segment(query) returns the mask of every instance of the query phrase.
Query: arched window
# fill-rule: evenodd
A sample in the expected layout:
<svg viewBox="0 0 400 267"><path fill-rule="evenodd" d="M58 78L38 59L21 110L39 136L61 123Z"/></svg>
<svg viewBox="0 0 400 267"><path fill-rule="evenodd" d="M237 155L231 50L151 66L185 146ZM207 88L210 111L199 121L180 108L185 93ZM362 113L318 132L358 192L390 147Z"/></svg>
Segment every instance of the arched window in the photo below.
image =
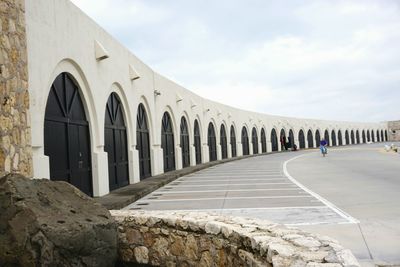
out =
<svg viewBox="0 0 400 267"><path fill-rule="evenodd" d="M88 195L92 196L92 176L90 138L89 124L86 118L84 107L79 91L79 87L68 73L61 73L56 78L51 86L46 106L44 125L44 154L49 157L50 171L50 179L64 181L69 183L75 186Z"/></svg>
<svg viewBox="0 0 400 267"><path fill-rule="evenodd" d="M185 117L182 117L181 119L180 130L180 143L182 155L182 167L184 168L190 166L190 148L189 135L188 126Z"/></svg>
<svg viewBox="0 0 400 267"><path fill-rule="evenodd" d="M105 144L104 148L108 155L109 187L110 191L126 185L129 183L129 176L127 142L126 128L123 116L122 104L117 94L113 92L108 99L105 113Z"/></svg>
<svg viewBox="0 0 400 267"><path fill-rule="evenodd" d="M360 137L359 132L360 131L356 130L356 140L357 144L360 144Z"/></svg>
<svg viewBox="0 0 400 267"><path fill-rule="evenodd" d="M257 131L255 127L253 127L252 132L252 142L253 150L253 154L258 154L258 140Z"/></svg>
<svg viewBox="0 0 400 267"><path fill-rule="evenodd" d="M338 142L339 146L342 146L343 144L343 142L341 130L339 130L338 133Z"/></svg>
<svg viewBox="0 0 400 267"><path fill-rule="evenodd" d="M278 151L278 142L277 135L275 129L272 129L271 132L271 141L272 151Z"/></svg>
<svg viewBox="0 0 400 267"><path fill-rule="evenodd" d="M298 136L300 149L304 149L305 147L305 138L304 131L301 129L300 128L299 134Z"/></svg>
<svg viewBox="0 0 400 267"><path fill-rule="evenodd" d="M316 147L320 146L320 140L321 142L320 134L319 130L316 130L315 139L316 143Z"/></svg>
<svg viewBox="0 0 400 267"><path fill-rule="evenodd" d="M351 143L354 144L355 144L355 139L354 132L355 131L351 130L351 135L350 133L351 137Z"/></svg>
<svg viewBox="0 0 400 267"><path fill-rule="evenodd" d="M230 137L231 151L232 157L236 157L237 156L236 149L236 138L234 126L232 125L230 129Z"/></svg>
<svg viewBox="0 0 400 267"><path fill-rule="evenodd" d="M220 137L221 153L222 159L226 159L228 155L227 154L227 140L225 127L222 123L221 125L220 132Z"/></svg>
<svg viewBox="0 0 400 267"><path fill-rule="evenodd" d="M332 145L331 144L329 138L329 134L328 130L325 130L324 134L324 138L327 143L328 146Z"/></svg>
<svg viewBox="0 0 400 267"><path fill-rule="evenodd" d="M284 129L281 129L280 136L281 151L286 150L287 150L288 146L288 144L286 136Z"/></svg>
<svg viewBox="0 0 400 267"><path fill-rule="evenodd" d="M264 128L262 128L261 131L261 141L262 153L266 153L267 151L266 136Z"/></svg>
<svg viewBox="0 0 400 267"><path fill-rule="evenodd" d="M165 112L162 119L161 140L161 146L163 150L163 154L164 172L175 170L175 150L174 135L172 123L171 118L168 112Z"/></svg>
<svg viewBox="0 0 400 267"><path fill-rule="evenodd" d="M249 155L249 144L248 135L247 131L245 127L243 127L242 130L241 138L242 146L243 155Z"/></svg>
<svg viewBox="0 0 400 267"><path fill-rule="evenodd" d="M290 129L289 132L288 145L288 149L289 147L292 148L294 147L294 137L293 130Z"/></svg>
<svg viewBox="0 0 400 267"><path fill-rule="evenodd" d="M196 164L201 164L201 142L200 131L199 124L197 120L195 120L194 127L194 144L195 148Z"/></svg>
<svg viewBox="0 0 400 267"><path fill-rule="evenodd" d="M331 131L332 146L337 146L336 135L336 134L334 130Z"/></svg>
<svg viewBox="0 0 400 267"><path fill-rule="evenodd" d="M314 146L313 139L313 135L311 130L308 130L307 137L308 144L308 148L313 148Z"/></svg>
<svg viewBox="0 0 400 267"><path fill-rule="evenodd" d="M210 121L208 128L208 137L209 155L209 159L210 161L214 161L217 160L217 154L216 139L215 130L213 125Z"/></svg>
<svg viewBox="0 0 400 267"><path fill-rule="evenodd" d="M141 180L150 176L151 176L151 169L150 146L150 138L148 124L146 111L144 105L140 104L138 108L137 115L137 122L136 129L137 143L136 148L138 151L139 156L139 160L140 178Z"/></svg>

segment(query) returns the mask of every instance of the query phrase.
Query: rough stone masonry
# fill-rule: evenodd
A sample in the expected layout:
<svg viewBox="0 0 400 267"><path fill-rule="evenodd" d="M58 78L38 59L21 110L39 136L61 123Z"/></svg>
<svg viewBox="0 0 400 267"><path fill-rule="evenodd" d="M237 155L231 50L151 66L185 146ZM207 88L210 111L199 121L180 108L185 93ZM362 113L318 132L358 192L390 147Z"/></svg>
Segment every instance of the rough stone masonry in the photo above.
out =
<svg viewBox="0 0 400 267"><path fill-rule="evenodd" d="M24 0L0 0L0 16L1 20L0 27L0 125L0 173L9 172L18 172L28 177L32 176L31 135L28 110L29 106L28 75L26 33L25 30L25 4Z"/></svg>

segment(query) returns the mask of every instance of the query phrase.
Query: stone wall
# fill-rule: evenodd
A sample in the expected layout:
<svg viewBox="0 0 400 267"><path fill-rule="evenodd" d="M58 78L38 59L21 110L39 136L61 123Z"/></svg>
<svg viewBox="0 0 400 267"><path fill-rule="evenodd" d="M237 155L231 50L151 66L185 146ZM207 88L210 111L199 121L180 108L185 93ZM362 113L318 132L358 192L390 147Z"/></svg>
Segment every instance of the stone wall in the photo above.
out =
<svg viewBox="0 0 400 267"><path fill-rule="evenodd" d="M30 177L32 174L32 159L30 141L31 139L30 134L29 115L28 111L29 107L27 53L25 25L25 4L24 0L0 0L0 16L1 20L0 27L0 130L0 172L19 172Z"/></svg>
<svg viewBox="0 0 400 267"><path fill-rule="evenodd" d="M295 228L288 228L271 222L245 218L220 216L215 214L194 212L152 211L135 211L119 210L111 212L119 225L119 257L121 265L142 264L153 266L300 266L310 267L323 266L329 267L352 266L359 266L358 262L349 250L345 249L334 240L327 237L314 235Z"/></svg>
<svg viewBox="0 0 400 267"><path fill-rule="evenodd" d="M389 121L388 124L388 140L391 141L400 141L400 120L398 121Z"/></svg>

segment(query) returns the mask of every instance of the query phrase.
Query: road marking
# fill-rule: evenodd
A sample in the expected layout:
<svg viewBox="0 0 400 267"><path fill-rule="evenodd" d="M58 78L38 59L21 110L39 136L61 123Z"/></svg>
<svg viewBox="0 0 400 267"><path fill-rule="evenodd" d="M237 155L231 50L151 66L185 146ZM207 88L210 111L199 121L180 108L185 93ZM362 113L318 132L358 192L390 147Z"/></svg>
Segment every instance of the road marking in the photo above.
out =
<svg viewBox="0 0 400 267"><path fill-rule="evenodd" d="M343 218L348 220L351 223L359 223L359 221L353 217L341 210L333 204L327 200L316 193L312 191L300 183L294 178L291 176L287 169L287 165L289 162L304 156L308 155L310 154L306 153L301 155L297 156L285 161L283 164L283 171L287 178L291 181L296 185L323 203L334 211L338 214Z"/></svg>
<svg viewBox="0 0 400 267"><path fill-rule="evenodd" d="M292 183L265 183L251 184L245 183L247 184L221 184L197 185L168 185L167 187L179 188L182 187L196 187L219 186L246 186L257 185L255 186L264 185L292 185Z"/></svg>
<svg viewBox="0 0 400 267"><path fill-rule="evenodd" d="M194 201L215 200L226 200L247 199L272 199L293 198L313 198L313 196L309 195L300 195L296 196L270 196L250 197L228 197L208 198L189 198L183 199L185 198L179 199L145 199L139 200L136 204L152 202L171 202L190 201Z"/></svg>
<svg viewBox="0 0 400 267"><path fill-rule="evenodd" d="M270 189L240 189L214 190L208 190L188 191L155 191L152 193L157 194L176 194L197 193L219 192L235 192L252 191L250 192L257 191L269 191L284 190L288 190L292 191L293 190L297 190L301 192L303 192L298 189L300 188L282 188L274 189L268 188Z"/></svg>
<svg viewBox="0 0 400 267"><path fill-rule="evenodd" d="M246 181L261 181L280 180L285 180L288 178L283 176L284 177L276 178L257 179L245 179L247 178L239 179L233 179L215 180L203 180L203 179L199 181L193 181L193 179L183 180L185 179L177 180L176 180L172 183L193 183L212 182L227 182Z"/></svg>

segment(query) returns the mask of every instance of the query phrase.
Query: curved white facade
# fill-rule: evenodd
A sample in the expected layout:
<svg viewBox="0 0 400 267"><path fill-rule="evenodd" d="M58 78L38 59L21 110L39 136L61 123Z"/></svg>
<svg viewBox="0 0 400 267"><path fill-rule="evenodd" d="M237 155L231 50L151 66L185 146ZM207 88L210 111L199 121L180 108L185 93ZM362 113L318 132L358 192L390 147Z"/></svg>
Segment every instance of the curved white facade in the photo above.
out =
<svg viewBox="0 0 400 267"><path fill-rule="evenodd" d="M237 145L237 156L242 155L241 132L245 126L249 135L250 154L252 154L251 134L254 127L257 131L258 141L258 151L262 152L261 141L261 130L264 129L266 136L267 152L271 152L271 130L275 129L278 136L282 128L289 137L289 130L293 131L295 142L299 148L299 131L303 129L307 148L307 132L311 129L315 143L316 130L322 137L327 129L330 137L333 130L338 138L338 131L342 133L342 143L346 145L345 132L348 131L351 144L351 131L359 133L359 142L363 142L361 132L370 132L371 140L382 141L387 127L386 123L361 123L315 120L274 116L241 110L205 99L197 95L153 71L67 0L26 0L26 16L29 80L31 104L30 112L31 119L34 177L50 177L48 157L44 153L44 121L46 105L51 85L60 73L69 72L79 87L90 129L93 190L93 196L100 196L109 193L107 155L104 149L104 131L105 109L108 98L112 92L116 92L121 100L127 131L127 140L129 164L129 183L139 182L138 153L136 149L136 117L139 104L143 103L147 112L150 135L151 171L153 176L163 172L163 152L161 146L161 122L164 112L168 111L172 119L174 135L176 169L182 168L181 150L179 133L181 117L185 117L189 127L190 154L190 165L196 165L193 132L195 118L197 119L201 130L202 162L208 162L207 128L210 122L214 125L217 143L217 157L221 160L220 131L221 124L225 125L228 143L228 157L231 157L230 134L231 125L235 128ZM96 60L96 42L102 45L108 54L108 59ZM129 65L134 67L141 78L132 80ZM339 140L328 140L332 142L339 144ZM161 95L154 94L157 90Z"/></svg>

